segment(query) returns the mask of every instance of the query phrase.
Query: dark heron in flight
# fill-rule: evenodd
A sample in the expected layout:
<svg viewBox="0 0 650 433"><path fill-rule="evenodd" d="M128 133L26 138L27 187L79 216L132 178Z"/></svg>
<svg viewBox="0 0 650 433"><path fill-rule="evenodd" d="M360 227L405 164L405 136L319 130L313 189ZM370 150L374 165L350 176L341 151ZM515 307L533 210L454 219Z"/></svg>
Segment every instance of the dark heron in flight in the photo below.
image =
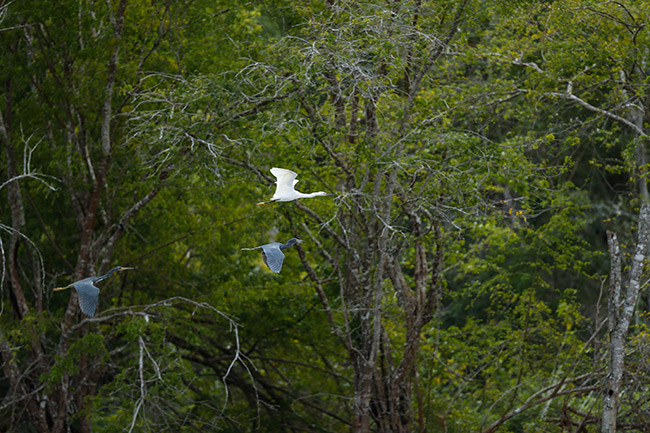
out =
<svg viewBox="0 0 650 433"><path fill-rule="evenodd" d="M262 249L262 255L264 263L268 266L270 270L276 273L280 272L282 268L284 257L282 250L290 248L295 245L303 242L302 240L295 238L291 238L284 244L277 242L275 242L252 248L242 248L242 250L251 250Z"/></svg>
<svg viewBox="0 0 650 433"><path fill-rule="evenodd" d="M309 198L328 195L327 193L322 191L306 194L295 190L294 187L298 182L296 173L291 170L273 167L270 171L276 178L276 190L270 201L256 203L258 205L262 205L278 201L285 202L291 201L302 198Z"/></svg>
<svg viewBox="0 0 650 433"><path fill-rule="evenodd" d="M134 268L118 266L110 270L109 272L102 276L88 277L73 283L67 286L55 288L52 290L58 291L73 287L76 289L79 297L79 304L82 312L88 316L93 318L98 302L98 297L100 290L93 284L108 278L115 272L133 269Z"/></svg>

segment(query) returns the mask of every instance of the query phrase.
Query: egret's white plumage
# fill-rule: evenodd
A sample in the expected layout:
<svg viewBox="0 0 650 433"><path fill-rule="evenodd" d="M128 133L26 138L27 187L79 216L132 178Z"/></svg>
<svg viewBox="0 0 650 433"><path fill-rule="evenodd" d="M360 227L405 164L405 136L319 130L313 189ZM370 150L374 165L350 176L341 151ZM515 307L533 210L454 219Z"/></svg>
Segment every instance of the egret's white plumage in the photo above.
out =
<svg viewBox="0 0 650 433"><path fill-rule="evenodd" d="M298 181L296 178L297 174L291 170L273 167L270 171L276 178L276 190L270 201L257 203L260 205L277 201L286 202L302 198L309 198L327 195L327 193L322 191L307 194L299 192L294 188Z"/></svg>

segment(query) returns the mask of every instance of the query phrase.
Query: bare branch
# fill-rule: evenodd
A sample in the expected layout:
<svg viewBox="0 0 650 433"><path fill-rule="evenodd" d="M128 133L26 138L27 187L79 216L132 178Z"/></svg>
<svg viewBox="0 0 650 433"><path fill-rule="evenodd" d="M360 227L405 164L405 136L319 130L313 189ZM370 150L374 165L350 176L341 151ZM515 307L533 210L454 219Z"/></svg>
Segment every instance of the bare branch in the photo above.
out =
<svg viewBox="0 0 650 433"><path fill-rule="evenodd" d="M602 115L618 122L619 122L633 130L637 135L644 138L648 138L648 134L633 122L608 110L602 109L593 105L573 94L569 87L566 92L562 93L556 92L549 92L544 94L551 97L557 97L573 101L577 103L588 110Z"/></svg>
<svg viewBox="0 0 650 433"><path fill-rule="evenodd" d="M542 389L532 394L518 407L503 415L489 426L481 431L483 433L492 433L506 421L530 408L562 395L579 394L587 393L597 389L601 386L599 384L565 388L565 384L571 384L593 376L593 372L575 377L564 377L558 382Z"/></svg>

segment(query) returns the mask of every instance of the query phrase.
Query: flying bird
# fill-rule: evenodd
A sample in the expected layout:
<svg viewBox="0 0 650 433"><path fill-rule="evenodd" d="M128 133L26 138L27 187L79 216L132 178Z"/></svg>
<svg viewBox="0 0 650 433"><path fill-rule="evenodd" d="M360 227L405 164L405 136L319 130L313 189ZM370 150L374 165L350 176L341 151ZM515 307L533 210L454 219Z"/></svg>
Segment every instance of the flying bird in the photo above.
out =
<svg viewBox="0 0 650 433"><path fill-rule="evenodd" d="M283 250L290 248L295 245L303 242L302 240L295 238L291 238L284 244L277 242L275 242L252 248L242 248L242 250L251 250L262 249L262 255L264 263L268 266L270 270L276 273L280 272L282 268L284 257Z"/></svg>
<svg viewBox="0 0 650 433"><path fill-rule="evenodd" d="M74 287L79 296L79 305L83 313L90 317L93 317L98 303L98 297L100 290L93 284L108 278L115 272L133 269L134 268L118 266L110 270L109 272L102 276L88 277L73 283L67 286L55 288L52 290L58 291L73 287Z"/></svg>
<svg viewBox="0 0 650 433"><path fill-rule="evenodd" d="M307 194L299 192L294 188L298 181L296 178L297 174L291 170L273 167L270 171L276 178L276 190L271 200L257 203L257 205L262 205L278 201L285 202L291 201L302 198L309 198L328 195L326 192L321 191Z"/></svg>

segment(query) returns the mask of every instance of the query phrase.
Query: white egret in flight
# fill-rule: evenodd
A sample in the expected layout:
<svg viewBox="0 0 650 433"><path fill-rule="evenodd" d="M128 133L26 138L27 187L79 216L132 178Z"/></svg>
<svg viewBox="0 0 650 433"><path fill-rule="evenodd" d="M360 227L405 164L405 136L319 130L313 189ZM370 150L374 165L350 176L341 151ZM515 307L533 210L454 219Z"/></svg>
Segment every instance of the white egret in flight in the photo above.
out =
<svg viewBox="0 0 650 433"><path fill-rule="evenodd" d="M302 198L309 198L328 195L327 193L322 191L305 194L294 189L294 187L298 182L296 173L291 170L273 167L270 171L276 178L276 190L271 200L257 203L257 205L262 205L278 201L283 202L291 201Z"/></svg>

